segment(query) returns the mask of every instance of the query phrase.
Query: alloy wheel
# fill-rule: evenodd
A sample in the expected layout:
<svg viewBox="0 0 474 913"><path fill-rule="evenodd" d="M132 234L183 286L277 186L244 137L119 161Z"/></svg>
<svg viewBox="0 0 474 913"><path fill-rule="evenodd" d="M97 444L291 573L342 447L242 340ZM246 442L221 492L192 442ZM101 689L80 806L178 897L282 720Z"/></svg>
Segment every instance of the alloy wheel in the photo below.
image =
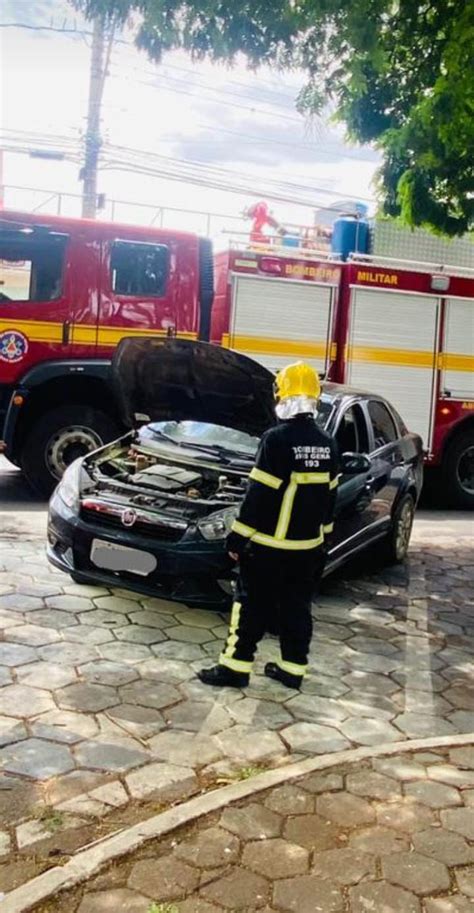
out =
<svg viewBox="0 0 474 913"><path fill-rule="evenodd" d="M395 530L395 548L397 560L402 561L406 556L408 551L414 518L414 509L411 499L406 501L402 506L396 521Z"/></svg>

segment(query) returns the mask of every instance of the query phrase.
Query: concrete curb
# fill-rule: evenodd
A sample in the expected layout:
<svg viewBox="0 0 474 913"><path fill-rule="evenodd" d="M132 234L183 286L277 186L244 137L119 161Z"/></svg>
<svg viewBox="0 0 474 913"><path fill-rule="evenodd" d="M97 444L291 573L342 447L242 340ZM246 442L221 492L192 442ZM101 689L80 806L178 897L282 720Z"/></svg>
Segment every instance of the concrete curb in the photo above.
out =
<svg viewBox="0 0 474 913"><path fill-rule="evenodd" d="M58 892L72 888L92 877L106 864L137 849L151 839L165 835L176 828L232 803L315 771L374 758L434 748L453 747L474 743L474 732L457 736L447 736L385 744L377 748L371 747L358 748L311 758L260 774L249 780L230 785L209 792L127 828L82 849L63 866L53 868L8 893L0 903L0 913L25 913Z"/></svg>

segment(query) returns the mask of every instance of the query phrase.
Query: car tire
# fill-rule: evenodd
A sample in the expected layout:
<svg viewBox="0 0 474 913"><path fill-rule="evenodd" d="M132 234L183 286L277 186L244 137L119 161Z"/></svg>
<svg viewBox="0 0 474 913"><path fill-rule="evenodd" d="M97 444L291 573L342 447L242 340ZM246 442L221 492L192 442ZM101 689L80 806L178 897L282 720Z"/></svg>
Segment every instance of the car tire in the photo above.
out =
<svg viewBox="0 0 474 913"><path fill-rule="evenodd" d="M447 501L450 506L472 510L474 506L474 428L470 428L456 436L448 447L444 457L442 466L443 486Z"/></svg>
<svg viewBox="0 0 474 913"><path fill-rule="evenodd" d="M383 545L383 559L386 564L401 564L407 557L415 512L415 502L411 494L406 494L400 501L395 509L389 533Z"/></svg>
<svg viewBox="0 0 474 913"><path fill-rule="evenodd" d="M118 437L121 429L111 416L86 404L70 406L65 406L56 408L38 418L26 438L21 452L21 467L31 487L41 495L49 497L57 484L64 470L74 459L87 453Z"/></svg>

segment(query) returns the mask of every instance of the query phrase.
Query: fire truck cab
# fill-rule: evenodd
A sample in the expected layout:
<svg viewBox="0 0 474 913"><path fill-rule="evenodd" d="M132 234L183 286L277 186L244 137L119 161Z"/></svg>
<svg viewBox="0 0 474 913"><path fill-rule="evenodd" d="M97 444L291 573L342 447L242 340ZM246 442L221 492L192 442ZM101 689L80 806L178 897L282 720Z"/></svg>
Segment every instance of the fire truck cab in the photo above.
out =
<svg viewBox="0 0 474 913"><path fill-rule="evenodd" d="M216 292L210 334L213 341L245 353L274 370L291 360L303 359L313 364L323 376L333 381L365 388L389 398L411 430L419 433L424 442L427 467L436 467L441 473L445 499L456 506L474 508L474 269L355 253L345 263L330 252L287 247L278 240L266 245L237 243L215 257Z"/></svg>
<svg viewBox="0 0 474 913"><path fill-rule="evenodd" d="M164 230L6 211L0 214L0 436L4 454L22 468L33 487L44 494L49 493L71 460L118 436L122 431L109 378L110 357L116 345L124 336L149 335L178 335L187 338L208 338L213 292L212 256L210 242L194 235Z"/></svg>

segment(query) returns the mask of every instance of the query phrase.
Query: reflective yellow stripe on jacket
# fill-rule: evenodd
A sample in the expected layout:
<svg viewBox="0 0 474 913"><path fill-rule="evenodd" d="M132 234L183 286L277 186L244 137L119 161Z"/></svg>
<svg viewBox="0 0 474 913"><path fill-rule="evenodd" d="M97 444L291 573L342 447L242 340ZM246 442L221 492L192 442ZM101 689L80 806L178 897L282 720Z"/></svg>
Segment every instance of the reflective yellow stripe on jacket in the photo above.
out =
<svg viewBox="0 0 474 913"><path fill-rule="evenodd" d="M320 527L320 533L318 537L306 540L296 540L287 538L295 498L299 485L308 485L323 484L328 485L330 490L336 488L339 480L339 476L331 477L329 472L293 472L284 494L274 536L262 533L236 519L231 526L232 531L258 544L272 548L286 550L310 550L323 544L325 535L333 532L333 523ZM255 467L250 472L250 478L277 490L284 481Z"/></svg>
<svg viewBox="0 0 474 913"><path fill-rule="evenodd" d="M256 529L250 527L244 524L238 520L234 520L231 527L231 530L246 538L252 538L255 533L257 532Z"/></svg>
<svg viewBox="0 0 474 913"><path fill-rule="evenodd" d="M278 539L274 536L269 535L257 532L252 536L252 542L272 548L284 550L309 550L317 547L323 544L324 538L323 528L321 526L321 533L317 538L306 540Z"/></svg>
<svg viewBox="0 0 474 913"><path fill-rule="evenodd" d="M283 482L283 480L266 472L254 467L250 473L249 478L255 481L257 481L274 489L279 489Z"/></svg>

